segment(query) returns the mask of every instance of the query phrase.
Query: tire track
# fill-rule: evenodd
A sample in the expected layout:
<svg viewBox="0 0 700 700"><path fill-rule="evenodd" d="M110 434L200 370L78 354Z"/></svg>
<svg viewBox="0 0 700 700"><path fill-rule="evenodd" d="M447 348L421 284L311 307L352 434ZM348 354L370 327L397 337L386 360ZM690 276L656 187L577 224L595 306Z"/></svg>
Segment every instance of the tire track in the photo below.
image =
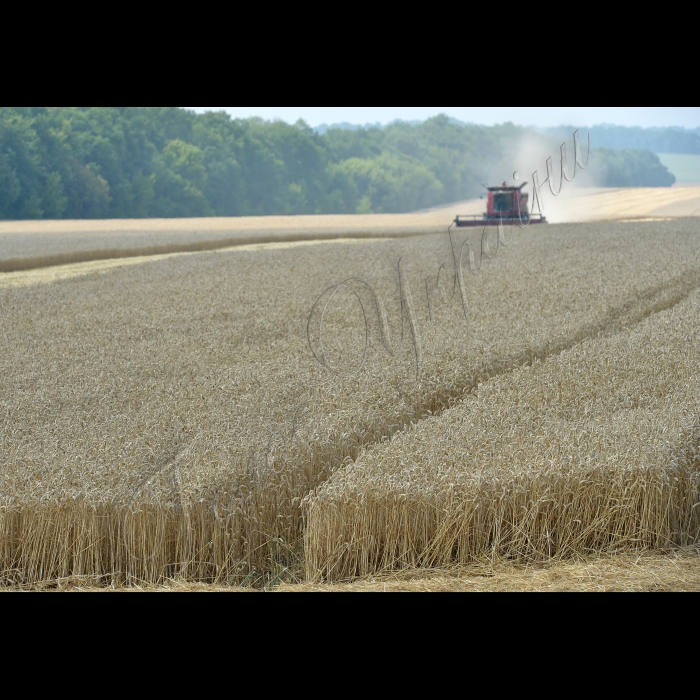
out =
<svg viewBox="0 0 700 700"><path fill-rule="evenodd" d="M612 308L595 323L584 324L577 331L530 348L520 348L518 352L501 358L492 358L470 374L426 396L412 407L412 414L403 418L397 415L386 415L379 432L375 430L365 439L360 438L353 445L337 446L334 451L340 456L339 464L345 464L348 458L354 461L363 450L397 434L413 423L429 417L435 417L452 407L483 383L537 361L541 361L565 351L586 340L597 337L614 335L637 325L654 314L673 308L700 287L700 270L692 270L677 277L664 284L652 287ZM318 486L332 474L326 474L314 487Z"/></svg>

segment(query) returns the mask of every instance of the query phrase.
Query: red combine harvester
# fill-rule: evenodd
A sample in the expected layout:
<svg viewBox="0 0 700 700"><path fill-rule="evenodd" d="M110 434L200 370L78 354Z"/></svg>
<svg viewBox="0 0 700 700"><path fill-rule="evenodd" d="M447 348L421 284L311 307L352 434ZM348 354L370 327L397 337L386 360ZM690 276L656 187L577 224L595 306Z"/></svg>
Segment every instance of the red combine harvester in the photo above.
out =
<svg viewBox="0 0 700 700"><path fill-rule="evenodd" d="M528 201L529 195L521 192L527 183L523 183L520 187L511 187L504 183L499 187L490 187L484 186L488 191L488 198L487 213L481 217L475 216L457 216L454 223L458 227L476 227L488 225L495 226L499 225L502 219L504 224L510 224L521 221L526 225L533 224L548 224L547 220L542 214L536 215L530 215L528 208Z"/></svg>

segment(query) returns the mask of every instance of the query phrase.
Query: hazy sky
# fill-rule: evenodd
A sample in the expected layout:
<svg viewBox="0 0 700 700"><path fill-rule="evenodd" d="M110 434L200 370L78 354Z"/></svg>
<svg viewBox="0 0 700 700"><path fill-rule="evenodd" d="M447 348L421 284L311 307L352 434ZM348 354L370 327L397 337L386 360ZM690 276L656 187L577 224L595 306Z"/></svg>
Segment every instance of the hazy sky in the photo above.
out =
<svg viewBox="0 0 700 700"><path fill-rule="evenodd" d="M259 116L267 120L278 119L291 123L301 118L314 127L324 123L350 122L354 124L377 123L387 123L396 119L411 120L423 120L441 113L445 113L462 121L488 125L499 124L509 121L519 125L544 127L564 125L587 126L603 123L608 123L627 126L659 127L668 126L700 127L700 107L188 107L199 112L210 110L225 110L235 117Z"/></svg>

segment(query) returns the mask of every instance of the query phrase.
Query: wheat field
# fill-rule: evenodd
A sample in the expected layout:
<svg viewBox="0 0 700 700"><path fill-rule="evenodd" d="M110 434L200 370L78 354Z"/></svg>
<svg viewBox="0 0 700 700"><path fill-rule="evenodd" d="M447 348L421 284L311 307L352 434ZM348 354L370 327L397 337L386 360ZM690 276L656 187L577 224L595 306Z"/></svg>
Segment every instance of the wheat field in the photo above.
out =
<svg viewBox="0 0 700 700"><path fill-rule="evenodd" d="M284 247L259 246L176 255L59 279L0 285L0 577L23 585L81 575L116 584L156 584L171 580L236 584L260 579L346 578L398 563L360 537L340 556L337 543L358 528L373 528L362 518L329 517L330 510L357 507L341 486L402 440L411 463L423 457L412 453L414 436L483 399L488 387L524 380L563 358L590 357L598 343L624 343L610 353L638 352L621 340L693 303L700 283L700 231L693 220L644 223L574 224L503 233L491 232L480 274L478 238L470 241L477 254L472 267L463 233L449 238L445 233ZM482 556L482 549L449 544L456 525L428 551L420 542L399 565L451 562L455 545L469 556ZM527 546L511 541L498 556L540 556L541 540ZM670 406L689 401L677 378L669 380ZM665 547L674 539L664 529L642 546ZM663 354L668 330L650 337L649 344ZM594 537L583 549L609 546ZM492 399L492 418L506 406ZM465 506L461 503L450 517L460 519ZM652 458L639 471L656 469ZM542 467L541 484L552 474Z"/></svg>
<svg viewBox="0 0 700 700"><path fill-rule="evenodd" d="M307 498L306 559L309 579L341 580L404 568L445 568L486 558L521 561L583 556L597 551L635 549L669 549L695 543L699 528L700 431L700 291L696 291L674 308L654 315L635 328L607 337L586 340L569 350L485 382L458 406L394 436L390 442L368 449L354 464L340 471Z"/></svg>
<svg viewBox="0 0 700 700"><path fill-rule="evenodd" d="M278 216L257 217L125 220L30 221L0 221L0 273L88 262L211 250L262 243L327 240L337 238L365 238L396 237L443 233L456 214L481 216L486 204L478 198L406 214ZM566 188L557 199L548 195L545 205L545 213L551 223L605 221L630 219L691 217L700 215L700 185L670 188Z"/></svg>
<svg viewBox="0 0 700 700"><path fill-rule="evenodd" d="M455 215L452 206L415 214L288 216L174 219L54 221L0 221L0 273L93 261L223 249L228 247L280 242L329 240L350 237L358 239L405 236L443 232ZM477 200L459 204L461 213L482 214L483 202Z"/></svg>

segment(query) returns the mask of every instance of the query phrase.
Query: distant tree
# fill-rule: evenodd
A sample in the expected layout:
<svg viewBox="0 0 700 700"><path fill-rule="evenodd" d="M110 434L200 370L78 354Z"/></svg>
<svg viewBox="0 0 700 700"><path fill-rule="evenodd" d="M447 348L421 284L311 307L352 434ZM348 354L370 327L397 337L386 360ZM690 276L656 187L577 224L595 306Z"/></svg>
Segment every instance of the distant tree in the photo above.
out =
<svg viewBox="0 0 700 700"><path fill-rule="evenodd" d="M0 217L12 219L30 219L43 217L42 196L46 181L47 174L41 163L41 142L34 128L32 114L25 111L11 109L0 113Z"/></svg>
<svg viewBox="0 0 700 700"><path fill-rule="evenodd" d="M67 185L68 203L66 213L69 218L100 218L105 215L111 199L109 193L109 186L107 182L98 172L99 168L96 164L82 164L76 159L72 159L70 163L71 171L71 177Z"/></svg>
<svg viewBox="0 0 700 700"><path fill-rule="evenodd" d="M368 208L377 213L402 212L427 206L439 200L442 193L443 186L429 169L416 160L384 154L376 159L367 159L351 158L337 166L337 172L341 174L346 181L353 184L353 191L359 195L356 206L357 213L369 213Z"/></svg>
<svg viewBox="0 0 700 700"><path fill-rule="evenodd" d="M595 149L591 156L595 169L597 183L602 186L615 187L670 187L675 183L676 179L661 162L658 156L652 151L645 149Z"/></svg>
<svg viewBox="0 0 700 700"><path fill-rule="evenodd" d="M658 128L644 129L640 127L627 127L608 125L598 125L585 130L591 134L592 143L597 147L616 149L647 149L657 153L700 154L700 133L696 130L689 130L674 128ZM557 127L559 128L543 130L547 133L562 137L573 132L574 127Z"/></svg>

